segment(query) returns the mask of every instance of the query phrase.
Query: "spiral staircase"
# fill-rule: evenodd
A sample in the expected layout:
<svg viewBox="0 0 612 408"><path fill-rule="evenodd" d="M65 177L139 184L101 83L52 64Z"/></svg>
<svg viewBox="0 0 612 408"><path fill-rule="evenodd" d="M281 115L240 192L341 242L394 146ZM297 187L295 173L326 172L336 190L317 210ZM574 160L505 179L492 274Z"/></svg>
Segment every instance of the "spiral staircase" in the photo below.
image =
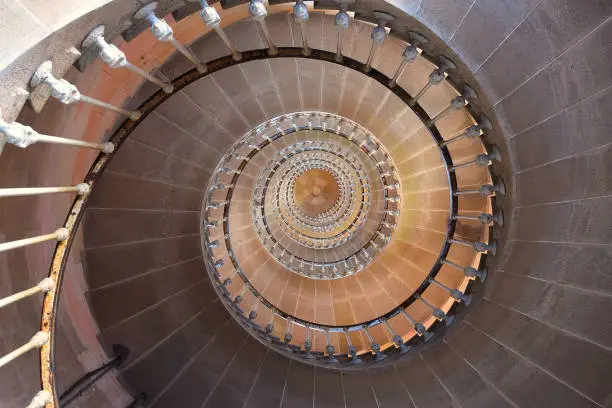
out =
<svg viewBox="0 0 612 408"><path fill-rule="evenodd" d="M2 50L0 144L1 289L0 398L3 407L419 407L612 407L612 303L610 197L610 151L612 3L604 0L498 1L420 1L210 2L65 1L58 9L25 0L0 6ZM74 392L81 377L90 385Z"/></svg>

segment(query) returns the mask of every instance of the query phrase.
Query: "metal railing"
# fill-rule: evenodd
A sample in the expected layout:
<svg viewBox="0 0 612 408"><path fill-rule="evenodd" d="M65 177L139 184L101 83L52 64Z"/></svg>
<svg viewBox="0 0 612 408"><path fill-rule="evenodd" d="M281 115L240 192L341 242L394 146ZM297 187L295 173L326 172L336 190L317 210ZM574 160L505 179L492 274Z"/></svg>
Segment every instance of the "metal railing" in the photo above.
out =
<svg viewBox="0 0 612 408"><path fill-rule="evenodd" d="M108 142L95 143L41 134L23 124L0 121L0 141L24 148L34 143L48 143L96 150L100 151L83 183L73 186L0 189L0 197L63 193L74 193L75 198L62 227L52 233L0 244L0 252L52 240L57 241L48 277L33 287L0 300L0 307L32 296L43 295L41 328L26 344L0 358L0 366L8 364L31 350L39 349L42 388L32 399L29 408L53 407L58 406L54 380L54 345L56 317L64 270L68 254L92 188L114 152L142 119L175 92L203 76L242 62L268 58L303 57L335 63L362 72L382 84L407 103L426 126L438 147L446 169L450 189L448 226L444 246L424 283L398 307L376 319L349 326L327 326L301 320L278 309L261 296L249 311L242 311L239 307L246 289L254 293L245 276L235 273L245 285L238 296L229 298L227 288L235 282L224 278L216 271L224 264L219 259L207 266L215 275L215 287L240 323L248 330L279 348L305 359L320 359L333 364L352 364L367 361L378 361L396 350L403 354L414 339L429 340L433 334L434 328L431 321L417 321L406 310L412 302L420 302L430 310L432 320L450 323L454 317L428 301L424 294L429 285L441 285L434 279L442 264L463 271L467 279L486 279L486 271L457 264L447 258L451 245L468 245L478 252L496 252L495 242L471 242L455 237L455 223L461 219L477 220L488 226L502 225L503 217L499 211L474 216L458 213L458 196L475 194L486 197L505 193L505 186L499 179L484 186L458 188L454 170L468 163L455 165L447 146L462 138L478 138L484 144L485 132L492 127L486 118L480 117L462 133L444 138L435 125L437 119L455 109L464 109L474 95L469 90L450 102L449 109L431 116L417 103L430 88L448 80L447 71L455 67L451 61L442 57L435 58L422 51L426 38L414 32L393 78L389 78L372 67L376 51L387 36L386 27L391 21L383 13L377 16L381 22L373 31L370 55L365 63L344 56L343 35L350 22L345 6L341 6L335 20L338 30L336 53L313 49L308 42L308 10L300 0L295 6L295 17L300 27L302 47L276 47L266 24L267 11L263 2L252 0L249 7L252 18L261 25L267 44L267 50L237 51L221 27L219 13L204 0L202 0L202 17L206 25L215 30L230 51L230 55L210 62L202 62L176 39L168 25L156 16L154 7L146 6L136 14L136 18L148 20L157 39L169 42L194 65L194 69L171 81L156 76L130 63L123 52L105 40L103 26L96 27L81 44L81 48L94 50L109 67L127 69L162 88L136 111L131 111L82 95L75 86L52 75L49 62L43 64L32 79L31 86L46 84L51 90L51 95L64 103L85 102L125 115L126 119ZM419 57L438 62L428 81L416 95L412 96L396 84L409 63ZM469 164L489 166L500 157L496 150L489 150L487 154L478 156ZM370 342L368 349L359 350L353 345L349 334L360 331ZM370 332L376 328L385 330L393 341L391 345L379 345ZM455 302L468 302L470 295L455 288L443 287ZM394 318L406 319L412 329L410 333L398 333L391 324ZM331 333L346 337L347 350L337 350L331 342ZM262 327L254 322L263 307L272 312L268 324ZM302 326L306 334L303 343L293 343L293 326ZM312 352L313 339L320 335L326 341L325 352ZM211 229L224 227L224 221L206 221L203 227L203 235ZM217 170L238 177L241 168ZM287 130L282 130L269 136L270 140ZM385 210L389 216L396 216L396 210ZM281 330L274 319L284 322ZM214 248L213 242L208 242L207 250ZM274 334L284 331L282 340ZM333 127L322 127L326 131L333 131Z"/></svg>

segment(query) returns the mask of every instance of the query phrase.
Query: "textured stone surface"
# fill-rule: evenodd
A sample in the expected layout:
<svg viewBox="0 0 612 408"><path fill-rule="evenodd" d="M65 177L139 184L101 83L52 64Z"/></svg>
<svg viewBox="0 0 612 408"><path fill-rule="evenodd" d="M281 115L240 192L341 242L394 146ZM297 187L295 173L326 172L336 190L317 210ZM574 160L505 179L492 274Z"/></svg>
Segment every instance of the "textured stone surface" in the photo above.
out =
<svg viewBox="0 0 612 408"><path fill-rule="evenodd" d="M515 158L517 170L524 170L541 165L610 143L606 131L612 124L612 120L609 114L612 103L612 88L608 88L598 92L591 97L587 98L568 108L559 112L547 120L518 134L509 141Z"/></svg>
<svg viewBox="0 0 612 408"><path fill-rule="evenodd" d="M218 381L217 386L213 391L204 406L212 408L220 406L233 407L242 407L251 389L251 386L265 357L267 350L256 340L249 337L244 345L232 360L223 373L223 377Z"/></svg>
<svg viewBox="0 0 612 408"><path fill-rule="evenodd" d="M528 276L545 281L598 292L607 293L612 293L612 275L608 267L610 262L612 248L608 245L594 245L563 243L537 242L512 242L507 250L525 255L521 257L509 257L501 267L507 272L519 276ZM582 267L580 275L575 273L582 265L588 265L588 267Z"/></svg>
<svg viewBox="0 0 612 408"><path fill-rule="evenodd" d="M606 216L612 205L611 197L599 197L590 199L520 208L517 210L518 220L515 237L519 240L532 241L543 241L596 244L608 244L612 235L609 218ZM558 221L563 219L565 222Z"/></svg>
<svg viewBox="0 0 612 408"><path fill-rule="evenodd" d="M344 406L343 387L342 388L341 372L339 371L316 368L315 371L315 382L314 405L324 408L335 408Z"/></svg>
<svg viewBox="0 0 612 408"><path fill-rule="evenodd" d="M342 373L343 387L346 406L361 408L377 407L377 402L376 397L374 394L368 373L363 371L353 371L347 370Z"/></svg>
<svg viewBox="0 0 612 408"><path fill-rule="evenodd" d="M14 1L3 1L0 5L0 10L2 17L0 21L1 33L3 39L3 43L0 67L4 68L20 54L23 50L33 46L42 36L46 35L51 31L42 22L30 14L22 2ZM23 35L24 31L20 27L28 26L27 35Z"/></svg>
<svg viewBox="0 0 612 408"><path fill-rule="evenodd" d="M415 406L403 384L401 379L394 366L384 368L367 370L376 396L377 403L379 407L402 407L411 408Z"/></svg>
<svg viewBox="0 0 612 408"><path fill-rule="evenodd" d="M289 364L290 360L270 350L266 355L250 393L244 405L242 406L249 408L263 408L273 406L280 406L282 398L282 393L285 386L286 376L289 369Z"/></svg>
<svg viewBox="0 0 612 408"><path fill-rule="evenodd" d="M496 49L529 14L539 2L538 0L496 1L476 0L471 7L458 27L449 43L459 54L472 71L478 71L481 65L486 62ZM484 31L488 35L481 35Z"/></svg>
<svg viewBox="0 0 612 408"><path fill-rule="evenodd" d="M511 403L497 390L489 385L486 378L482 376L462 358L458 355L447 345L443 343L439 343L424 352L424 360L440 380L444 383L452 397L462 405L473 407L486 407L490 406L503 407L512 407Z"/></svg>
<svg viewBox="0 0 612 408"><path fill-rule="evenodd" d="M467 14L475 0L423 0L420 4L418 9L415 14L435 31L444 41L449 41L454 35L456 31L463 21L466 14Z"/></svg>
<svg viewBox="0 0 612 408"><path fill-rule="evenodd" d="M454 332L448 339L454 350L471 364L488 380L520 407L538 407L547 406L570 407L593 407L598 405L575 392L563 382L550 376L540 368L531 364L514 353L485 335L464 324L460 329Z"/></svg>
<svg viewBox="0 0 612 408"><path fill-rule="evenodd" d="M612 51L608 40L612 35L612 22L607 21L569 48L525 83L520 85L496 105L496 110L501 118L508 135L512 135L536 124L562 109L566 108L595 93L612 85L612 76L608 63L612 56ZM611 6L607 13L612 11Z"/></svg>
<svg viewBox="0 0 612 408"><path fill-rule="evenodd" d="M419 407L430 407L434 408L451 407L455 406L455 403L444 387L444 386L423 360L419 356L415 356L408 361L397 365L397 370L414 404Z"/></svg>
<svg viewBox="0 0 612 408"><path fill-rule="evenodd" d="M509 349L550 373L590 398L603 404L609 401L610 391L610 373L608 369L612 355L610 351L553 328L531 318L488 301L482 301L473 311L467 320L473 326Z"/></svg>
<svg viewBox="0 0 612 408"><path fill-rule="evenodd" d="M491 283L487 289L487 297L493 301L541 321L608 348L612 343L610 339L612 331L612 319L599 314L598 310L604 310L610 307L610 297L598 295L585 291L555 284L500 272L493 277ZM598 316L598 325L594 326L589 323L589 316ZM554 302L545 300L554 298Z"/></svg>
<svg viewBox="0 0 612 408"><path fill-rule="evenodd" d="M477 76L485 88L489 90L492 102L496 103L515 88L528 81L530 77L553 61L564 51L579 41L592 30L605 20L612 10L612 5L606 0L565 0L560 2L552 1L543 1L536 8L500 45L486 63L482 65Z"/></svg>

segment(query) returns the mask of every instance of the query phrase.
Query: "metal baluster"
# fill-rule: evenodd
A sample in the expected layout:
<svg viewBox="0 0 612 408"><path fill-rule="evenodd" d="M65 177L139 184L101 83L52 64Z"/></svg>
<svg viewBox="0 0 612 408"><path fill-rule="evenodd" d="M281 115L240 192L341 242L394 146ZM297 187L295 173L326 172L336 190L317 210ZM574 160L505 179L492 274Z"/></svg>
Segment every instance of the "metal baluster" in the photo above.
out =
<svg viewBox="0 0 612 408"><path fill-rule="evenodd" d="M490 185L484 185L476 189L459 190L453 193L455 195L459 195L478 194L483 197L495 194L499 194L504 195L506 194L506 190L505 185L502 180L497 180L494 184Z"/></svg>
<svg viewBox="0 0 612 408"><path fill-rule="evenodd" d="M229 291L228 291L225 289L232 285L234 277L235 277L238 272L237 269L234 269L230 275L223 280L222 284L226 293L226 295L229 295Z"/></svg>
<svg viewBox="0 0 612 408"><path fill-rule="evenodd" d="M369 332L368 328L367 326L363 326L363 328L370 342L370 349L374 355L374 360L377 361L381 360L385 358L381 351L380 345L376 342Z"/></svg>
<svg viewBox="0 0 612 408"><path fill-rule="evenodd" d="M358 357L357 353L357 349L352 343L349 335L348 330L345 329L344 332L347 342L348 345L347 354L349 357L351 364L358 364L362 362L362 360Z"/></svg>
<svg viewBox="0 0 612 408"><path fill-rule="evenodd" d="M239 294L234 298L233 302L232 302L235 307L242 313L242 312L239 307L239 306L242 302L244 299L244 297L248 288L247 284L245 283L242 288Z"/></svg>
<svg viewBox="0 0 612 408"><path fill-rule="evenodd" d="M462 267L454 262L447 260L443 260L442 263L453 267L459 270L463 271L466 277L474 278L478 278L482 283L486 280L488 273L487 267L480 270L476 270L476 269L470 266L466 267Z"/></svg>
<svg viewBox="0 0 612 408"><path fill-rule="evenodd" d="M454 322L456 316L448 316L443 310L439 308L434 306L421 296L422 295L415 295L416 299L418 299L428 307L432 310L432 314L437 320L445 322L446 325L449 326Z"/></svg>
<svg viewBox="0 0 612 408"><path fill-rule="evenodd" d="M451 171L455 171L457 168L461 168L470 166L474 165L483 167L487 166L491 163L501 161L501 152L496 146L492 145L487 148L488 154L481 154L477 156L472 160L463 163L457 164L451 167Z"/></svg>
<svg viewBox="0 0 612 408"><path fill-rule="evenodd" d="M0 308L16 302L20 300L39 293L47 293L55 288L55 284L52 278L44 278L38 285L34 287L17 293L4 298L5 299L0 299Z"/></svg>
<svg viewBox="0 0 612 408"><path fill-rule="evenodd" d="M312 349L312 342L310 330L310 326L306 325L305 326L305 334L304 349L306 353L307 358L312 356L311 355L310 353Z"/></svg>
<svg viewBox="0 0 612 408"><path fill-rule="evenodd" d="M493 240L489 243L486 243L478 241L473 242L457 239L451 238L449 241L453 243L473 248L476 252L488 252L494 256L495 256L497 249L497 242Z"/></svg>
<svg viewBox="0 0 612 408"><path fill-rule="evenodd" d="M453 216L454 219L459 219L474 220L479 221L483 224L487 225L490 224L494 224L498 226L503 226L504 221L503 216L503 212L499 209L495 209L492 214L483 213L476 216L462 215L457 215L459 214Z"/></svg>
<svg viewBox="0 0 612 408"><path fill-rule="evenodd" d="M427 42L427 38L420 34L413 32L409 32L410 41L410 45L407 46L402 54L402 61L396 70L394 76L389 82L389 87L394 87L401 76L405 70L408 64L416 60L416 58L420 55L421 51L419 46L426 42Z"/></svg>
<svg viewBox="0 0 612 408"><path fill-rule="evenodd" d="M217 33L231 53L234 60L238 61L242 59L241 53L234 48L229 39L220 25L221 19L218 12L214 7L209 5L207 0L200 0L202 8L201 17L204 22L206 26L212 29Z"/></svg>
<svg viewBox="0 0 612 408"><path fill-rule="evenodd" d="M83 42L82 47L88 49L96 49L98 54L107 65L112 68L125 68L160 86L165 93L172 93L174 90L174 86L157 78L151 74L132 64L127 60L125 54L114 45L107 42L104 38L104 26L102 25L93 29Z"/></svg>
<svg viewBox="0 0 612 408"><path fill-rule="evenodd" d="M243 161L247 161L247 162L251 159L247 156L245 156L240 154L236 152L235 152L230 155L230 156L236 160L241 162Z"/></svg>
<svg viewBox="0 0 612 408"><path fill-rule="evenodd" d="M203 223L203 227L207 230L216 228L218 226L218 222L216 221L208 221Z"/></svg>
<svg viewBox="0 0 612 408"><path fill-rule="evenodd" d="M395 217L399 217L400 213L400 211L398 210L385 210L384 213L391 216Z"/></svg>
<svg viewBox="0 0 612 408"><path fill-rule="evenodd" d="M224 206L228 204L228 201L222 201L218 202L214 202L216 203L209 202L206 206L206 210L217 210Z"/></svg>
<svg viewBox="0 0 612 408"><path fill-rule="evenodd" d="M426 327L421 323L418 323L413 319L411 317L406 311L405 309L400 307L400 312L410 323L413 327L415 331L419 336L423 337L424 342L428 341L433 337L433 333L427 331Z"/></svg>
<svg viewBox="0 0 612 408"><path fill-rule="evenodd" d="M384 189L387 190L398 190L400 186L399 183L392 183L394 184L390 184L384 185Z"/></svg>
<svg viewBox="0 0 612 408"><path fill-rule="evenodd" d="M343 35L345 29L349 27L350 23L350 17L347 12L347 6L345 3L341 3L339 12L335 16L335 25L337 28L337 42L336 61L340 63L343 59L342 51Z"/></svg>
<svg viewBox="0 0 612 408"><path fill-rule="evenodd" d="M388 235L383 233L382 231L378 230L377 229L376 234L379 238L380 237L381 240L383 240L383 242L387 243L390 241L391 237Z"/></svg>
<svg viewBox="0 0 612 408"><path fill-rule="evenodd" d="M463 302L466 305L470 305L473 295L467 295L463 293L457 289L452 289L433 278L429 280L429 282L441 288L449 293L452 298L459 302Z"/></svg>
<svg viewBox="0 0 612 408"><path fill-rule="evenodd" d="M427 126L430 126L434 124L440 119L452 111L459 110L468 105L469 101L472 100L477 99L477 95L471 86L464 85L461 95L458 96L452 99L448 107L436 115L427 122Z"/></svg>
<svg viewBox="0 0 612 408"><path fill-rule="evenodd" d="M255 324L254 321L258 315L257 312L259 304L260 304L259 299L260 298L256 298L256 300L250 311L248 316L248 320L254 325Z"/></svg>
<svg viewBox="0 0 612 408"><path fill-rule="evenodd" d="M7 123L0 119L0 141L4 141L22 148L25 148L35 143L39 143L60 144L87 148L99 150L110 155L114 150L114 146L111 142L99 143L94 143L78 140L58 137L41 134L35 131L30 127L17 122Z"/></svg>
<svg viewBox="0 0 612 408"><path fill-rule="evenodd" d="M276 46L273 42L266 23L265 19L267 15L267 11L264 3L260 0L251 0L249 4L249 9L251 17L260 24L268 45L268 53L270 56L274 56L278 54L278 51Z"/></svg>
<svg viewBox="0 0 612 408"><path fill-rule="evenodd" d="M157 2L153 2L146 5L136 12L134 16L135 19L146 20L151 24L151 32L158 41L171 43L181 54L196 66L198 72L205 73L207 69L198 59L197 57L178 41L174 36L173 30L170 26L164 19L160 19L155 13L157 6Z"/></svg>
<svg viewBox="0 0 612 408"><path fill-rule="evenodd" d="M292 339L292 322L290 318L287 318L286 321L286 331L283 339L286 344L290 343Z"/></svg>
<svg viewBox="0 0 612 408"><path fill-rule="evenodd" d="M217 183L210 187L209 192L211 193L218 190L226 190L224 189L230 190L233 186L233 184Z"/></svg>
<svg viewBox="0 0 612 408"><path fill-rule="evenodd" d="M332 363L333 362L337 362L337 360L335 357L335 348L333 344L331 342L330 334L329 330L326 330L326 352L328 356L328 362Z"/></svg>
<svg viewBox="0 0 612 408"><path fill-rule="evenodd" d="M48 404L52 402L53 397L51 392L43 390L41 390L36 394L26 408L43 408Z"/></svg>
<svg viewBox="0 0 612 408"><path fill-rule="evenodd" d="M0 368L11 362L17 358L31 350L36 348L40 348L46 344L49 340L50 336L48 332L44 332L40 331L35 334L27 343L0 358Z"/></svg>
<svg viewBox="0 0 612 408"><path fill-rule="evenodd" d="M210 249L214 249L220 247L220 243L219 240L215 240L213 241L208 243L208 245Z"/></svg>
<svg viewBox="0 0 612 408"><path fill-rule="evenodd" d="M478 121L478 124L469 127L463 132L458 135L451 138L441 143L444 146L465 137L470 138L474 138L478 137L483 134L484 129L490 130L492 127L491 123L487 117L483 115L481 115Z"/></svg>
<svg viewBox="0 0 612 408"><path fill-rule="evenodd" d="M272 331L273 333L274 327L274 318L276 314L274 311L272 311L269 323L266 325L264 329L267 336L269 339L271 336Z"/></svg>
<svg viewBox="0 0 612 408"><path fill-rule="evenodd" d="M52 61L49 60L42 63L35 72L30 81L30 86L34 88L43 84L49 87L52 96L64 104L73 104L81 102L100 107L128 116L132 120L138 120L143 114L138 111L128 111L115 106L81 94L76 86L64 79L59 79L54 76L52 70Z"/></svg>
<svg viewBox="0 0 612 408"><path fill-rule="evenodd" d="M27 246L35 244L53 240L60 241L66 241L69 237L69 231L65 228L60 228L53 233L9 242L3 243L0 244L0 252L2 252L13 249Z"/></svg>
<svg viewBox="0 0 612 408"><path fill-rule="evenodd" d="M223 259L218 259L213 263L214 269L214 273L218 280L221 276L219 269L223 267L225 263Z"/></svg>
<svg viewBox="0 0 612 408"><path fill-rule="evenodd" d="M303 54L307 56L310 55L311 51L308 44L306 23L309 18L309 14L308 9L306 5L303 0L298 0L295 4L293 8L294 17L300 29L302 39L303 47Z"/></svg>
<svg viewBox="0 0 612 408"><path fill-rule="evenodd" d="M227 167L222 167L218 169L218 172L221 174L240 174L241 172L239 170Z"/></svg>
<svg viewBox="0 0 612 408"><path fill-rule="evenodd" d="M80 196L86 196L90 191L90 186L86 183L81 183L75 186L57 187L48 187L26 188L8 188L0 189L0 198L6 197L27 196L47 194L68 193L76 192Z"/></svg>
<svg viewBox="0 0 612 408"><path fill-rule="evenodd" d="M385 28L387 23L393 19L393 17L387 13L374 11L373 13L376 18L378 18L378 25L373 28L371 35L371 40L372 42L370 50L365 66L364 71L368 73L371 69L372 64L376 51L381 44L383 44L387 36L387 32Z"/></svg>
<svg viewBox="0 0 612 408"><path fill-rule="evenodd" d="M436 85L440 83L445 79L447 75L447 71L456 67L456 65L446 57L440 57L440 64L438 68L431 72L429 79L426 85L413 97L409 103L410 106L414 106L423 95L428 91L430 87Z"/></svg>
<svg viewBox="0 0 612 408"><path fill-rule="evenodd" d="M258 151L262 148L261 147L258 143L256 143L254 139L247 139L245 142L246 147L247 147L250 149Z"/></svg>
<svg viewBox="0 0 612 408"><path fill-rule="evenodd" d="M391 335L394 343L396 347L400 350L400 354L404 354L410 350L410 347L405 345L405 344L401 335L395 333L390 324L388 320L389 319L384 319L383 322L385 326Z"/></svg>

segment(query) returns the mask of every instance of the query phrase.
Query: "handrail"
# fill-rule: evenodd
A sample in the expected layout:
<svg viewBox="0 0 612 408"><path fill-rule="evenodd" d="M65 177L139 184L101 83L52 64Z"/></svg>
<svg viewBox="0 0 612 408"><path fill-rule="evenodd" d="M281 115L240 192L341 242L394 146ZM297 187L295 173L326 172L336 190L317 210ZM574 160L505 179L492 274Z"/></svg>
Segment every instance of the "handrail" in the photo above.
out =
<svg viewBox="0 0 612 408"><path fill-rule="evenodd" d="M108 361L104 363L99 367L93 370L88 372L82 376L65 390L59 397L59 403L62 407L66 407L72 402L83 394L83 392L92 386L101 378L113 369L119 367L127 358L129 354L129 349L122 345L114 344L112 347L113 353L113 357Z"/></svg>

